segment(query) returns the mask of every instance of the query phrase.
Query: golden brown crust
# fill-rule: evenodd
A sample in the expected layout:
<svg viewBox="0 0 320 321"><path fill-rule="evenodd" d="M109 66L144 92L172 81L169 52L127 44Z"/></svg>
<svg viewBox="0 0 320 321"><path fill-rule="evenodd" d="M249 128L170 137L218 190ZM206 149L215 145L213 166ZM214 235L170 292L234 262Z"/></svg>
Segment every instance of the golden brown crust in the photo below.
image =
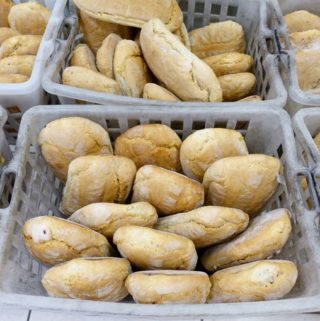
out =
<svg viewBox="0 0 320 321"><path fill-rule="evenodd" d="M180 169L179 153L181 144L181 140L177 134L168 126L160 124L146 124L144 125L140 125L129 129L124 133L118 137L115 143L115 154L118 155L127 157L134 161L138 169L139 168L145 165L156 165L170 170L179 171Z"/></svg>
<svg viewBox="0 0 320 321"><path fill-rule="evenodd" d="M202 272L194 272L162 270L158 271L147 271L132 273L127 279L125 283L126 287L136 303L149 304L202 304L206 302L206 299L210 291L211 285L208 275Z"/></svg>
<svg viewBox="0 0 320 321"><path fill-rule="evenodd" d="M24 75L18 74L3 74L5 75L0 75L0 83L21 83L26 82L29 78L29 77Z"/></svg>
<svg viewBox="0 0 320 321"><path fill-rule="evenodd" d="M112 237L115 232L119 227L127 225L133 225L149 227L153 227L157 221L158 216L155 208L151 205L145 202L135 203L126 205L109 203L94 203L86 206L76 211L69 219L75 222L86 226L108 237Z"/></svg>
<svg viewBox="0 0 320 321"><path fill-rule="evenodd" d="M18 32L10 28L6 27L0 27L0 45L7 39L12 38L10 37L18 36L19 34Z"/></svg>
<svg viewBox="0 0 320 321"><path fill-rule="evenodd" d="M231 129L215 128L206 128L208 129L199 130L187 137L182 143L180 151L180 159L183 171L188 177L201 181L202 181L205 172L212 163L222 158L234 156L248 155L247 147L244 139L241 133Z"/></svg>
<svg viewBox="0 0 320 321"><path fill-rule="evenodd" d="M112 147L108 132L100 125L88 119L77 117L68 117L66 118L61 118L48 123L44 129L42 129L39 135L39 144L43 156L47 163L53 170L56 176L63 182L65 182L67 178L68 168L71 161L81 156L88 155L107 155L113 153Z"/></svg>
<svg viewBox="0 0 320 321"><path fill-rule="evenodd" d="M290 235L292 229L289 212L285 209L278 209L270 212L261 214L252 220L247 230L229 242L208 249L201 257L201 261L206 270L213 271L245 263L268 258L279 252L285 245Z"/></svg>
<svg viewBox="0 0 320 321"><path fill-rule="evenodd" d="M119 258L78 258L51 268L45 274L42 279L42 284L50 296L64 298L117 302L125 298L128 294L124 284L126 278L131 272L131 268L130 264L127 260Z"/></svg>
<svg viewBox="0 0 320 321"><path fill-rule="evenodd" d="M300 11L295 11L284 16L284 19L287 25L289 33L290 33L309 30L313 29L317 29L320 30L320 17L305 10L298 10Z"/></svg>
<svg viewBox="0 0 320 321"><path fill-rule="evenodd" d="M9 26L8 21L8 15L13 4L11 0L0 0L0 27L7 27Z"/></svg>
<svg viewBox="0 0 320 321"><path fill-rule="evenodd" d="M158 222L155 228L159 230L175 233L186 237L193 241L197 248L205 247L219 243L220 243L242 232L248 225L249 221L249 217L247 214L240 210L229 208L210 206L205 206L186 213L177 214L162 218L159 218Z"/></svg>
<svg viewBox="0 0 320 321"><path fill-rule="evenodd" d="M216 272L210 278L212 286L208 299L208 303L235 302L242 302L259 301L280 299L291 291L295 284L298 274L297 268L293 262L281 260L264 260L237 266Z"/></svg>
<svg viewBox="0 0 320 321"><path fill-rule="evenodd" d="M65 220L56 217L46 216L41 216L29 220L25 223L22 230L22 234L26 247L31 255L43 263L52 265L64 262L77 257L97 257L110 256L112 249L106 238L102 235L84 226Z"/></svg>
<svg viewBox="0 0 320 321"><path fill-rule="evenodd" d="M24 55L20 56L13 56L4 58L0 60L0 74L20 74L29 77L31 76L36 56L32 55Z"/></svg>
<svg viewBox="0 0 320 321"><path fill-rule="evenodd" d="M97 70L95 62L95 57L91 50L90 49L86 44L78 44L75 48L72 55L70 62L71 67L72 66L78 66L86 68L94 71L98 71Z"/></svg>
<svg viewBox="0 0 320 321"><path fill-rule="evenodd" d="M117 229L112 240L116 245L122 257L126 258L134 265L143 269L166 269L189 270L194 270L197 262L197 254L193 242L186 238L176 234L159 231L147 227L131 226L124 226Z"/></svg>
<svg viewBox="0 0 320 321"><path fill-rule="evenodd" d="M151 165L147 165L142 167L138 170L134 184L133 202L142 201L146 201L156 207L159 215L169 215L182 212L186 212L199 207L203 205L204 201L204 194L203 187L200 183L175 172Z"/></svg>
<svg viewBox="0 0 320 321"><path fill-rule="evenodd" d="M293 33L289 35L291 44L294 50L300 51L303 50L319 50L320 48L320 30L318 30L312 29L314 30L310 30L298 32Z"/></svg>
<svg viewBox="0 0 320 321"><path fill-rule="evenodd" d="M246 48L246 44L245 35L244 31L241 25L233 21L229 20L221 22L212 23L207 26L194 30L189 33L189 36L191 44L191 49L194 54L201 58L209 57L215 55L231 52L235 52L244 53Z"/></svg>
<svg viewBox="0 0 320 321"><path fill-rule="evenodd" d="M145 59L153 73L160 81L164 83L167 88L179 98L184 101L194 101L213 102L222 101L222 91L218 80L211 68L188 50L165 26L159 19L153 19L144 25L141 31L140 40Z"/></svg>
<svg viewBox="0 0 320 321"><path fill-rule="evenodd" d="M94 203L101 202L124 203L130 193L132 185L136 172L136 167L133 161L125 157L106 155L99 155L95 156L82 156L72 161L69 166L67 182L64 190L62 204L62 210L65 215L71 215L77 210L87 205Z"/></svg>
<svg viewBox="0 0 320 321"><path fill-rule="evenodd" d="M204 185L208 203L214 205L241 209L250 215L256 213L274 193L278 184L278 179L282 171L282 166L279 160L273 157L265 155L253 155L230 157L221 159L212 164L205 173L203 183Z"/></svg>
<svg viewBox="0 0 320 321"><path fill-rule="evenodd" d="M146 99L154 100L169 101L180 101L180 99L175 96L175 95L165 88L153 83L147 83L144 87L143 94L143 98Z"/></svg>

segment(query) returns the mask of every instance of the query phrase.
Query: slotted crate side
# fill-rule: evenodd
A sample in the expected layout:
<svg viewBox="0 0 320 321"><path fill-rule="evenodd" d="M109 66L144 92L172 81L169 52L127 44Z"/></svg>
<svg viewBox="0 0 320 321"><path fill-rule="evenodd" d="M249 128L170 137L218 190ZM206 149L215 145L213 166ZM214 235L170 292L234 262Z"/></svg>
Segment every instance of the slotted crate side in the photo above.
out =
<svg viewBox="0 0 320 321"><path fill-rule="evenodd" d="M296 171L300 168L295 165L297 157L289 118L283 112L259 107L255 108L206 109L199 111L192 109L169 113L170 109L145 108L140 106L124 108L119 106L113 110L100 106L89 106L85 111L82 107L72 106L63 107L53 106L49 111L46 107L32 109L24 117L17 145L17 152L8 169L17 176L11 205L6 210L1 210L2 224L0 262L0 300L12 304L17 304L32 307L51 308L71 311L76 310L87 312L165 317L178 315L192 318L204 315L271 313L315 310L319 303L319 270L318 237L315 230L314 223L316 216L313 211L302 211L303 201L297 191ZM138 124L153 123L161 123L169 126L175 130L181 138L185 138L194 131L208 127L219 127L239 130L243 135L251 153L264 153L280 158L285 168L285 174L276 193L267 205L266 210L282 207L286 207L292 210L293 232L291 239L279 257L296 261L299 269L299 280L294 290L286 299L266 302L227 304L212 304L191 306L179 305L172 307L155 305L149 306L133 304L127 301L120 303L107 303L72 300L62 300L46 297L40 282L42 275L46 268L31 258L25 249L20 234L21 228L26 220L32 217L42 215L60 215L58 208L62 192L62 185L54 176L42 157L37 142L39 132L47 123L55 119L70 116L79 116L88 118L100 124L109 131L112 141L127 129Z"/></svg>
<svg viewBox="0 0 320 321"><path fill-rule="evenodd" d="M253 70L257 79L257 93L266 100L258 103L262 106L269 106L284 107L286 102L287 94L282 82L279 71L277 57L268 53L266 41L272 38L273 34L267 27L267 15L269 15L272 0L266 0L262 1L256 0L230 0L226 1L216 0L181 0L179 3L183 12L185 22L189 30L206 25L207 23L228 20L233 20L243 25L246 33L247 41L247 53L253 56L254 60ZM63 69L68 65L70 56L74 48L81 40L78 23L75 23L67 41L59 41L56 48L54 56L46 70L43 81L43 87L50 93L58 96L61 104L75 104L76 100L80 100L100 104L115 103L136 104L166 106L167 102L144 100L144 99L113 95L91 91L63 85L61 81ZM204 107L213 106L212 103L173 102L172 106L182 107L185 106ZM240 103L235 102L215 103L214 106L233 106ZM71 0L71 7L70 11L74 11Z"/></svg>

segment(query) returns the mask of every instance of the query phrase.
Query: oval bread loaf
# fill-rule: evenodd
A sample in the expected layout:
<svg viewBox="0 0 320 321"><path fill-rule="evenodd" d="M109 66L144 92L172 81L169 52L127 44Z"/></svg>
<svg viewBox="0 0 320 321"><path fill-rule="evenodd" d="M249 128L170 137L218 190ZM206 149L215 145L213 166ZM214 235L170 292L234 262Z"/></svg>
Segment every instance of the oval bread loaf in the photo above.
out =
<svg viewBox="0 0 320 321"><path fill-rule="evenodd" d="M29 220L25 223L22 229L22 234L26 247L30 254L43 263L52 265L60 263L79 257L99 257L110 256L112 249L106 238L102 235L84 226L65 220L56 217L46 216L41 216Z"/></svg>
<svg viewBox="0 0 320 321"><path fill-rule="evenodd" d="M300 51L303 50L320 50L320 30L318 30L312 29L314 30L310 30L298 32L293 33L289 35L291 44L294 50Z"/></svg>
<svg viewBox="0 0 320 321"><path fill-rule="evenodd" d="M32 72L35 59L36 56L32 55L24 55L20 56L11 56L0 60L0 74L19 74L24 75L28 77L30 77Z"/></svg>
<svg viewBox="0 0 320 321"><path fill-rule="evenodd" d="M181 27L174 32L174 34L181 42L186 48L190 50L191 48L191 46L188 32L186 27L184 23L182 23Z"/></svg>
<svg viewBox="0 0 320 321"><path fill-rule="evenodd" d="M30 78L24 75L18 74L3 74L5 75L0 75L0 83L21 83L25 82Z"/></svg>
<svg viewBox="0 0 320 321"><path fill-rule="evenodd" d="M9 26L8 21L8 15L13 4L11 0L0 0L0 27L7 27Z"/></svg>
<svg viewBox="0 0 320 321"><path fill-rule="evenodd" d="M38 141L43 157L59 179L63 182L65 182L67 178L68 168L71 161L81 156L88 155L105 155L112 154L113 150L108 132L100 125L88 119L80 117L69 117L65 118L61 118L48 123L45 128L41 130Z"/></svg>
<svg viewBox="0 0 320 321"><path fill-rule="evenodd" d="M222 242L225 240L238 234L245 230L249 222L249 216L241 210L221 207L209 206L205 206L186 213L177 214L162 218L159 219L156 225L156 229L178 234L184 236L193 241L197 248L205 247Z"/></svg>
<svg viewBox="0 0 320 321"><path fill-rule="evenodd" d="M130 264L127 260L120 258L78 258L51 268L45 273L42 279L42 284L50 296L63 298L67 298L116 302L121 300L126 297L128 293L125 287L125 281L127 277L131 272L131 268Z"/></svg>
<svg viewBox="0 0 320 321"><path fill-rule="evenodd" d="M221 128L208 128L206 129L196 131L184 140L181 146L180 155L180 159L183 171L188 177L202 181L205 172L212 163L222 158L234 156L248 155L247 147L243 136L238 132L234 130Z"/></svg>
<svg viewBox="0 0 320 321"><path fill-rule="evenodd" d="M134 184L133 202L144 201L148 202L156 208L159 215L169 215L182 212L186 212L199 207L203 205L204 201L204 193L203 186L199 183L180 174L156 166L146 165L138 170Z"/></svg>
<svg viewBox="0 0 320 321"><path fill-rule="evenodd" d="M69 219L75 222L86 226L108 237L112 237L115 232L119 227L127 225L135 225L140 226L153 227L157 221L158 216L155 208L151 205L145 202L135 203L126 205L109 203L94 203L86 206L76 211Z"/></svg>
<svg viewBox="0 0 320 321"><path fill-rule="evenodd" d="M79 88L86 89L99 92L104 92L104 93L120 95L120 89L118 84L115 80L108 78L101 74L92 70L82 67L76 66L72 66L66 68L63 72L62 79L63 77L63 84Z"/></svg>
<svg viewBox="0 0 320 321"><path fill-rule="evenodd" d="M186 271L179 271L162 270L158 271L142 271L131 274L127 279L125 285L131 295L136 303L147 304L201 304L205 303L210 290L211 285L208 275L202 272Z"/></svg>
<svg viewBox="0 0 320 321"><path fill-rule="evenodd" d="M204 58L220 54L231 52L235 52L244 53L246 48L245 34L242 26L234 21L229 20L221 22L212 23L204 27L191 31L189 34L192 52L200 58Z"/></svg>
<svg viewBox="0 0 320 321"><path fill-rule="evenodd" d="M124 157L107 155L91 155L77 158L71 162L69 166L67 182L63 192L62 207L62 212L66 215L71 215L77 210L87 205L94 203L101 202L124 203L128 196L131 190L133 181L136 173L136 165L129 159Z"/></svg>
<svg viewBox="0 0 320 321"><path fill-rule="evenodd" d="M208 299L208 303L237 302L242 302L259 301L280 299L290 292L295 285L298 275L297 267L291 261L277 260L264 260L233 267L219 271L213 274L210 278L212 286Z"/></svg>
<svg viewBox="0 0 320 321"><path fill-rule="evenodd" d="M17 36L20 34L16 31L8 27L0 27L0 45L6 40L12 37Z"/></svg>
<svg viewBox="0 0 320 321"><path fill-rule="evenodd" d="M147 83L144 87L143 94L143 98L146 99L154 100L169 101L180 101L180 99L175 96L175 95L165 88L153 83Z"/></svg>
<svg viewBox="0 0 320 321"><path fill-rule="evenodd" d="M115 154L118 155L127 157L134 161L138 169L139 168L145 165L156 165L170 170L179 171L181 167L180 166L179 153L181 144L181 140L177 134L168 126L160 124L145 124L130 128L116 139L115 146Z"/></svg>
<svg viewBox="0 0 320 321"><path fill-rule="evenodd" d="M123 226L116 230L113 238L113 242L117 247L122 257L126 258L134 265L142 269L166 269L189 270L194 270L197 263L197 254L193 242L185 237L176 234L155 230L147 227L131 226Z"/></svg>
<svg viewBox="0 0 320 321"><path fill-rule="evenodd" d="M188 50L165 26L161 21L157 19L151 20L142 27L140 38L141 45L145 60L153 73L160 81L164 83L166 87L180 99L186 101L192 101L213 102L222 101L222 91L218 80L211 68Z"/></svg>
<svg viewBox="0 0 320 321"><path fill-rule="evenodd" d="M90 49L86 44L78 44L75 48L72 55L70 62L71 67L72 66L77 66L86 68L94 71L98 71L97 70L95 62L95 57L91 50Z"/></svg>
<svg viewBox="0 0 320 321"><path fill-rule="evenodd" d="M284 16L285 23L287 24L287 27L290 34L296 32L309 30L314 29L320 30L320 17L305 10L299 10L290 13Z"/></svg>
<svg viewBox="0 0 320 321"><path fill-rule="evenodd" d="M272 196L276 189L278 184L278 178L282 172L282 166L280 161L273 157L265 155L253 155L229 157L221 159L212 164L205 173L203 182L205 189L208 203L214 205L241 209L250 215L255 213L262 208L268 199Z"/></svg>
<svg viewBox="0 0 320 321"><path fill-rule="evenodd" d="M245 263L268 258L277 253L284 247L290 235L292 228L289 213L286 209L278 209L273 211L261 214L252 220L247 230L235 238L231 241L209 249L205 252L201 258L201 261L207 271L213 271Z"/></svg>

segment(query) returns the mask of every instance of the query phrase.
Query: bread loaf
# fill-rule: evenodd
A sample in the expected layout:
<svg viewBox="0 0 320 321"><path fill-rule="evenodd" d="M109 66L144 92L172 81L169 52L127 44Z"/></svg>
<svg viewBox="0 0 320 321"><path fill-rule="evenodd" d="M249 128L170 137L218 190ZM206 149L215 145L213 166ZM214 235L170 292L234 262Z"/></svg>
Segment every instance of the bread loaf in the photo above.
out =
<svg viewBox="0 0 320 321"><path fill-rule="evenodd" d="M95 62L95 57L91 50L90 49L86 44L78 44L75 48L72 55L70 62L71 67L72 66L77 66L86 68L94 71L98 71L97 70Z"/></svg>
<svg viewBox="0 0 320 321"><path fill-rule="evenodd" d="M260 96L256 95L251 95L253 96L249 96L239 100L239 101L246 102L255 102L260 101L262 100Z"/></svg>
<svg viewBox="0 0 320 321"><path fill-rule="evenodd" d="M312 29L314 30L310 30L298 32L293 33L289 35L291 44L294 50L300 51L303 50L320 50L320 30Z"/></svg>
<svg viewBox="0 0 320 321"><path fill-rule="evenodd" d="M320 30L320 17L305 10L299 10L290 13L284 16L285 24L286 22L289 33L291 33L316 29Z"/></svg>
<svg viewBox="0 0 320 321"><path fill-rule="evenodd" d="M165 88L153 83L148 83L144 86L143 93L143 98L146 99L154 100L169 101L181 101L176 96Z"/></svg>
<svg viewBox="0 0 320 321"><path fill-rule="evenodd" d="M186 27L184 23L182 23L180 28L175 31L174 33L175 35L181 42L186 48L190 50L191 48L191 46L188 32Z"/></svg>
<svg viewBox="0 0 320 321"><path fill-rule="evenodd" d="M8 15L11 8L13 4L11 0L0 0L0 27L8 27Z"/></svg>
<svg viewBox="0 0 320 321"><path fill-rule="evenodd" d="M11 56L0 60L0 74L19 74L24 75L28 77L30 77L32 72L35 59L36 56L32 55L24 55L20 56Z"/></svg>
<svg viewBox="0 0 320 321"><path fill-rule="evenodd" d="M2 74L4 75L0 75L0 83L21 83L25 82L30 78L24 75L16 74Z"/></svg>
<svg viewBox="0 0 320 321"><path fill-rule="evenodd" d="M20 34L16 31L8 27L0 27L0 45L7 39L16 36Z"/></svg>

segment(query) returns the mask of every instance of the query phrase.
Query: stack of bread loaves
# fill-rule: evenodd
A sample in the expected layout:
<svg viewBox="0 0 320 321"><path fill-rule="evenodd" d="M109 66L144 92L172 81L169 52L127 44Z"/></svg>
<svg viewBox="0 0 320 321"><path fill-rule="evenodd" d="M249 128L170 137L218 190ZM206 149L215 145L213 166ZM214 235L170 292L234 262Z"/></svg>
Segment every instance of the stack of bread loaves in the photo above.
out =
<svg viewBox="0 0 320 321"><path fill-rule="evenodd" d="M188 33L183 21L183 14L175 0L156 1L152 0L146 1L142 0L128 1L111 0L95 1L73 0L79 11L80 23L84 42L76 46L69 62L69 66L63 72L62 82L66 85L111 94L156 100L173 101L190 101L207 102L236 101L240 100L253 101L261 100L260 96L251 96L255 89L256 83L256 76L250 72L254 61L251 56L245 54L246 46L245 34L241 25L232 21L226 21L212 24Z"/></svg>
<svg viewBox="0 0 320 321"><path fill-rule="evenodd" d="M268 260L275 254L280 252L285 245L291 233L290 212L285 209L277 209L270 212L260 212L277 188L282 169L280 161L271 156L248 153L245 141L240 133L232 129L208 128L194 132L182 142L178 135L170 128L161 124L148 124L132 127L118 137L113 148L107 131L97 123L78 116L51 121L39 134L39 143L43 157L55 174L65 185L61 207L62 212L68 219L46 216L37 217L26 221L22 231L25 244L30 254L43 263L54 266L43 275L42 283L50 296L93 300L120 301L130 293L135 302L157 304L254 301L278 299L290 292L297 280L297 268L293 262L282 260ZM214 273L209 277L202 269ZM198 253L201 257L198 263Z"/></svg>
<svg viewBox="0 0 320 321"><path fill-rule="evenodd" d="M27 2L14 5L11 0L0 0L0 83L20 83L25 82L30 78L37 53L50 16L50 11L42 5L36 2Z"/></svg>
<svg viewBox="0 0 320 321"><path fill-rule="evenodd" d="M295 57L299 82L300 88L305 91L310 91L314 93L319 93L320 87L320 17L304 10L300 10L287 14L284 18L288 29L290 41L295 53Z"/></svg>

